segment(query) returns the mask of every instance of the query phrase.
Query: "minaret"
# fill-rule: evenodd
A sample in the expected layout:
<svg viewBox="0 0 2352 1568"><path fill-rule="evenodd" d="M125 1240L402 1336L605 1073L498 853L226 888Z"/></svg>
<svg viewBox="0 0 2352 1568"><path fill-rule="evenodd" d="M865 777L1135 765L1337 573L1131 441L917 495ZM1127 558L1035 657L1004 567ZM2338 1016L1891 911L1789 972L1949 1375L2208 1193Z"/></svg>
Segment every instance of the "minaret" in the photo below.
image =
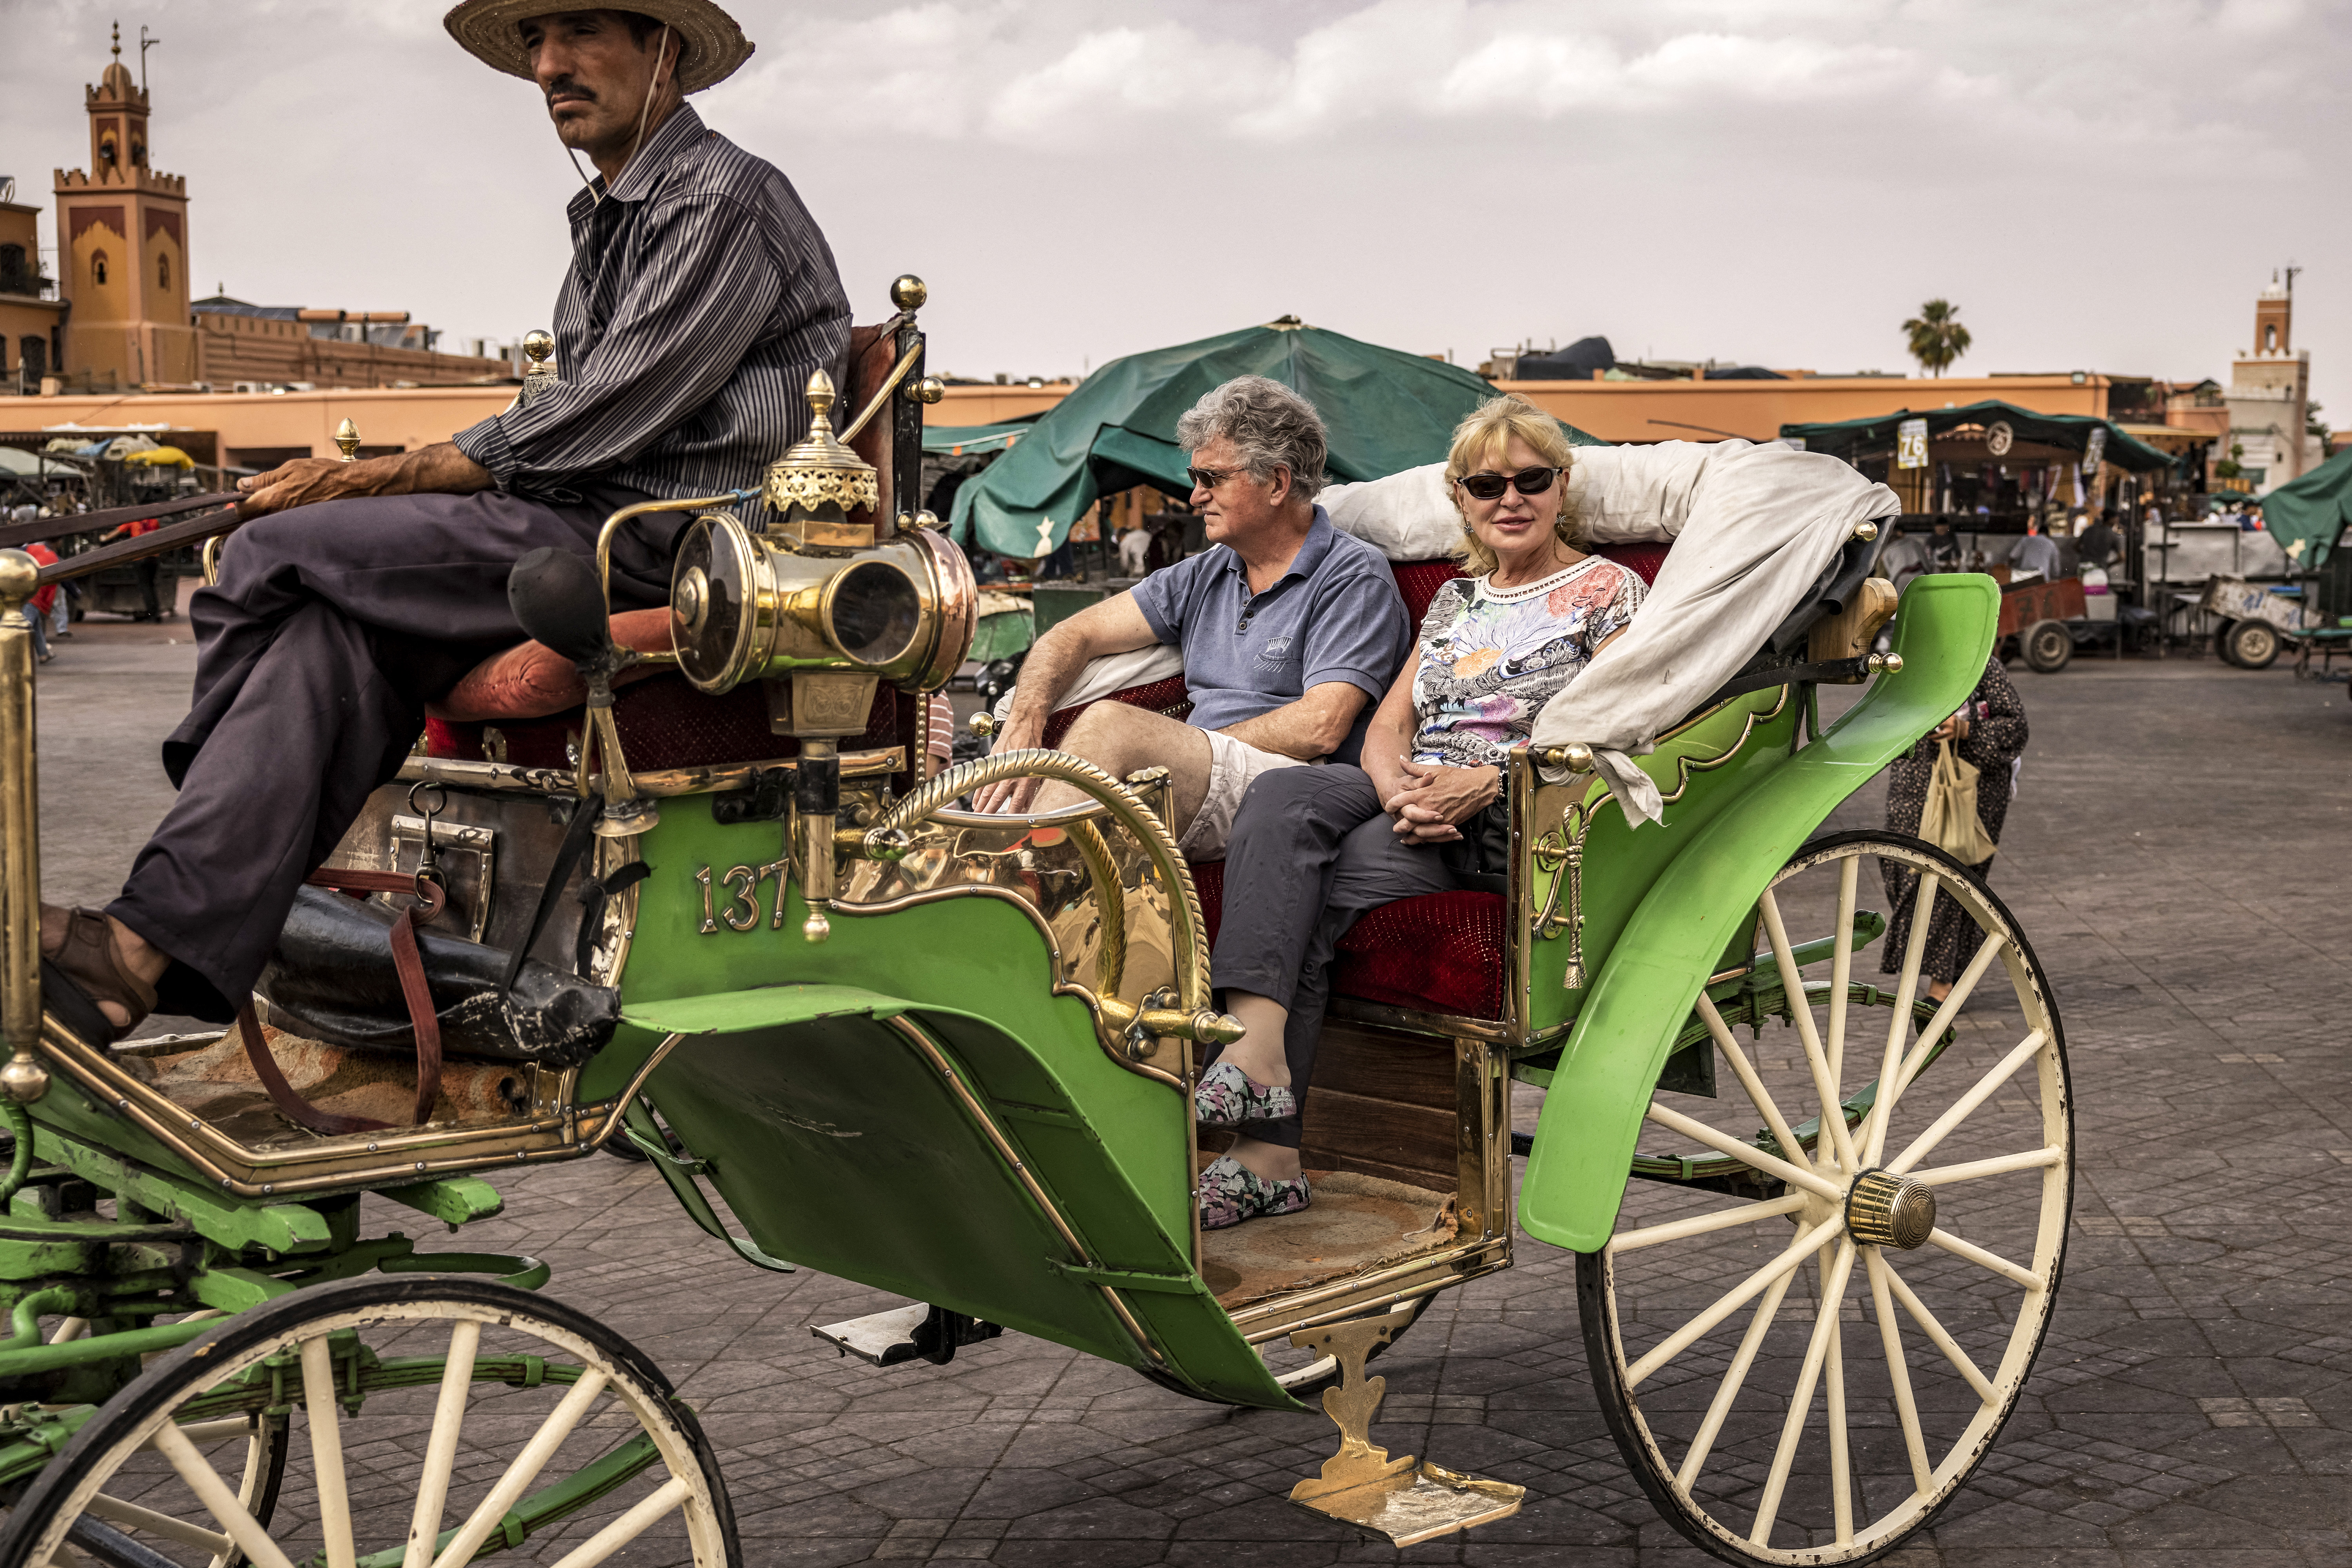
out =
<svg viewBox="0 0 2352 1568"><path fill-rule="evenodd" d="M120 23L113 31L112 58L96 87L85 87L91 162L88 170L56 171L60 293L73 304L66 330L65 371L112 375L120 386L194 382L198 375L195 336L189 312L186 195L183 177L156 174L150 165L150 99L121 61Z"/></svg>

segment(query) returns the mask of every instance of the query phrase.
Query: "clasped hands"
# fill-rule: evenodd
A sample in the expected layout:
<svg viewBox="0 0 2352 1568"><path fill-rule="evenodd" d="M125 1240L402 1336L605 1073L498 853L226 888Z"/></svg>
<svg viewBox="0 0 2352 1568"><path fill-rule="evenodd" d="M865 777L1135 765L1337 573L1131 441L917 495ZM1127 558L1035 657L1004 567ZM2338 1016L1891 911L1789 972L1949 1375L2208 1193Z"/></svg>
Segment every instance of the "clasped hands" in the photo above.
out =
<svg viewBox="0 0 2352 1568"><path fill-rule="evenodd" d="M1383 807L1394 819L1393 831L1409 844L1432 845L1459 840L1463 836L1457 826L1495 801L1502 791L1502 771L1491 765L1466 767L1423 763L1406 756L1399 759L1399 775L1378 781L1383 795Z"/></svg>

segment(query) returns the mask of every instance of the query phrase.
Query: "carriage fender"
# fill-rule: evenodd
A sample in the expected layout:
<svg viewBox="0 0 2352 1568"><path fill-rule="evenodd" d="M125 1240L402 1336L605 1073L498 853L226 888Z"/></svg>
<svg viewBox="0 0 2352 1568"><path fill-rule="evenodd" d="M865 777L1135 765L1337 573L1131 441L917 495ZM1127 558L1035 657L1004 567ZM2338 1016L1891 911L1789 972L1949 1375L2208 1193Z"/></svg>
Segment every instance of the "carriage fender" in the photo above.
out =
<svg viewBox="0 0 2352 1568"><path fill-rule="evenodd" d="M1523 1183L1519 1223L1540 1240L1578 1251L1597 1251L1612 1234L1647 1107L1668 1051L1735 926L1788 860L1832 811L1965 701L1983 674L2000 616L2000 588L1989 575L1939 573L1915 579L1901 597L1893 639L1902 669L1878 678L1870 692L1816 741L1771 771L1706 826L1665 868L1638 906L1590 991L1546 1094Z"/></svg>

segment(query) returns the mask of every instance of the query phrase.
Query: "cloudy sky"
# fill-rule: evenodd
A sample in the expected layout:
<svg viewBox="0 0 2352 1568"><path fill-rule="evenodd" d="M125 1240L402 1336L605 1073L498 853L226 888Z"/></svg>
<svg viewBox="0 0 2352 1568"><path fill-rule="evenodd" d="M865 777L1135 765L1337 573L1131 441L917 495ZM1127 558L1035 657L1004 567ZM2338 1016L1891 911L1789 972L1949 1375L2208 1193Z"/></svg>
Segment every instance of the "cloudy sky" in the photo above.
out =
<svg viewBox="0 0 2352 1568"><path fill-rule="evenodd" d="M1110 357L1295 312L1316 325L1474 363L1496 345L1606 333L1620 353L1837 369L1904 367L1900 321L1931 295L1956 300L1977 342L1963 371L2095 370L2221 379L2251 334L2252 294L2281 264L2303 263L2295 331L2335 424L2352 425L2352 2L2338 0L1285 0L735 1L758 55L735 79L695 100L708 121L786 170L828 234L862 320L885 313L887 279L905 268L932 284L933 366L963 374L1076 373ZM562 205L576 182L530 86L489 73L447 42L435 0L148 0L144 10L70 0L0 0L0 170L45 205L51 169L87 162L80 89L104 68L110 20L164 39L148 58L156 166L189 176L195 279L257 302L404 309L458 337L510 338L546 320L567 251Z"/></svg>

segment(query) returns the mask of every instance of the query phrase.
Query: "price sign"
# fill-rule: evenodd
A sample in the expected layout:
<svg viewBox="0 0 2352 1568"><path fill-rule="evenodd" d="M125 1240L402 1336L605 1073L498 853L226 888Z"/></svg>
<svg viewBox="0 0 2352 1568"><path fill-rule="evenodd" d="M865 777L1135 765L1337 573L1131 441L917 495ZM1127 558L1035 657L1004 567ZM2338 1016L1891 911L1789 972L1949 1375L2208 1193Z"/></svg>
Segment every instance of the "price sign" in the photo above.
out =
<svg viewBox="0 0 2352 1568"><path fill-rule="evenodd" d="M1928 465L1927 422L1923 417L1902 421L1898 426L1895 467L1899 469L1925 468Z"/></svg>
<svg viewBox="0 0 2352 1568"><path fill-rule="evenodd" d="M2095 473L2103 460L2107 434L2106 426L2102 425L2090 432L2083 463L2084 470L2086 474Z"/></svg>

